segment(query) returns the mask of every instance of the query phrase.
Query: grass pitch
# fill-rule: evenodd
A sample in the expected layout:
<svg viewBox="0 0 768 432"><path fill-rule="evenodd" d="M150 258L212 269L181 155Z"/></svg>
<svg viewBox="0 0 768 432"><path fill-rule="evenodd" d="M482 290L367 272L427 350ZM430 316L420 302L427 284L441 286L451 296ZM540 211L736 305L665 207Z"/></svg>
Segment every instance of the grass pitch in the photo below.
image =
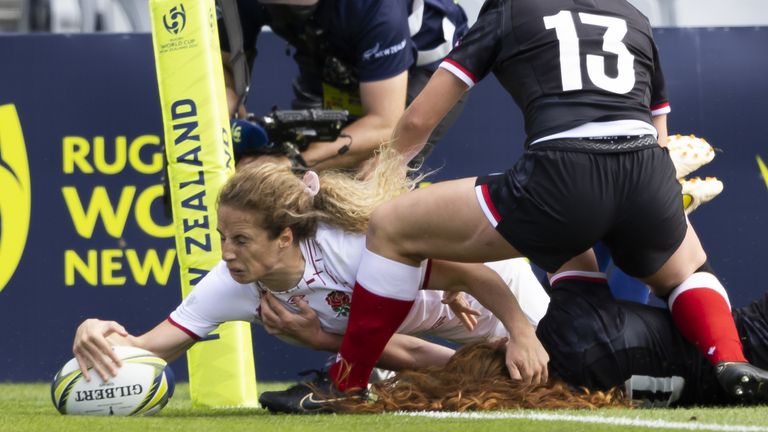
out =
<svg viewBox="0 0 768 432"><path fill-rule="evenodd" d="M418 413L414 415L391 414L381 415L326 415L304 416L272 415L261 409L228 410L192 409L186 384L178 384L173 398L162 412L153 417L90 417L62 416L55 410L50 399L49 384L9 384L0 384L0 431L105 431L138 432L207 431L215 432L254 431L306 432L327 431L341 432L352 431L438 432L456 431L467 432L482 431L527 432L550 431L589 432L612 431L624 428L633 431L675 431L688 430L754 432L768 432L768 406L758 407L633 410L621 409L586 411L567 410L557 411L535 411L523 410L476 413ZM259 391L283 389L285 384L259 383Z"/></svg>

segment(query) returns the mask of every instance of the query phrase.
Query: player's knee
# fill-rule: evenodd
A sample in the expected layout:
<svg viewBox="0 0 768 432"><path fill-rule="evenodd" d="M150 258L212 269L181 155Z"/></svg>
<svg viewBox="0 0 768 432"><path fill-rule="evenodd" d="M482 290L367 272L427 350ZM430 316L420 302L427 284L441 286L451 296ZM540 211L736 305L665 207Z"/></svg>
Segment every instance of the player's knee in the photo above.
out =
<svg viewBox="0 0 768 432"><path fill-rule="evenodd" d="M707 259L706 253L700 246L689 243L684 243L678 250L662 267L657 273L644 281L652 286L654 294L660 297L667 295L675 288L681 284L701 268L706 265Z"/></svg>
<svg viewBox="0 0 768 432"><path fill-rule="evenodd" d="M678 271L667 274L665 278L657 278L652 281L645 280L650 286L653 293L658 297L663 299L669 296L672 291L679 286L695 273L705 272L715 275L714 270L709 263L703 250L697 260L693 262L693 267L679 266Z"/></svg>

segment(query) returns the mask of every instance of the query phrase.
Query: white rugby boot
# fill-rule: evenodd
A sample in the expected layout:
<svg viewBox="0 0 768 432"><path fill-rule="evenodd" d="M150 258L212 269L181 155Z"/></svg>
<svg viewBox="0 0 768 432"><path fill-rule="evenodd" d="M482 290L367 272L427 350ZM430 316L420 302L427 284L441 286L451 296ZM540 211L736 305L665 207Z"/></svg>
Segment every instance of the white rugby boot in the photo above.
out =
<svg viewBox="0 0 768 432"><path fill-rule="evenodd" d="M668 142L667 147L676 170L676 177L680 179L685 177L702 166L707 164L713 160L715 156L714 148L705 140L692 135L684 135L676 134L668 137Z"/></svg>
<svg viewBox="0 0 768 432"><path fill-rule="evenodd" d="M724 187L723 182L714 177L707 177L704 179L697 177L680 180L682 187L683 206L685 210L685 214L688 215L698 208L701 205L710 201L722 192Z"/></svg>

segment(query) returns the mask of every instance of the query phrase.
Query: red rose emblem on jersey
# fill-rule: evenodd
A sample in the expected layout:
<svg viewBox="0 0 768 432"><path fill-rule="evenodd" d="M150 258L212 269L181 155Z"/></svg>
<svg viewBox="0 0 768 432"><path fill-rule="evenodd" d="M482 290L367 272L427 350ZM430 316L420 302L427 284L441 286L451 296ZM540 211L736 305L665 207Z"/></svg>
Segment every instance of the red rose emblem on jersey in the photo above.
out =
<svg viewBox="0 0 768 432"><path fill-rule="evenodd" d="M337 317L347 317L349 313L350 308L351 298L349 294L339 291L333 291L326 296L326 302L332 309L336 314Z"/></svg>

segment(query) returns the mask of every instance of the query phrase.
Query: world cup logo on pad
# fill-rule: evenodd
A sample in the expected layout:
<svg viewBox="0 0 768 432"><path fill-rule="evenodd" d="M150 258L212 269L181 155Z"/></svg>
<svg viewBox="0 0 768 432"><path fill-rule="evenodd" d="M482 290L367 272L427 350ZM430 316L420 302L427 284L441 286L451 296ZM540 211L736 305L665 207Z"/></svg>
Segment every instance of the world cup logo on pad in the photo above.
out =
<svg viewBox="0 0 768 432"><path fill-rule="evenodd" d="M163 23L167 31L172 34L179 34L185 28L186 20L186 14L185 9L183 3L181 3L177 6L175 6L169 10L169 12L163 16Z"/></svg>
<svg viewBox="0 0 768 432"><path fill-rule="evenodd" d="M0 106L0 291L2 291L15 272L25 247L30 222L31 204L30 176L26 150L21 127L15 107L9 104Z"/></svg>

